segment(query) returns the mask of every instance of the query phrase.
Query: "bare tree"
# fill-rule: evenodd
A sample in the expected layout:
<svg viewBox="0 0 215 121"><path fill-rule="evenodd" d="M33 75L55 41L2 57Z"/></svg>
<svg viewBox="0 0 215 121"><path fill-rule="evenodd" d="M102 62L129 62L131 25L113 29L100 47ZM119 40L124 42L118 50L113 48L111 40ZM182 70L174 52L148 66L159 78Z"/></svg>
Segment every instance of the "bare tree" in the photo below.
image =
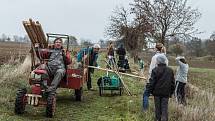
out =
<svg viewBox="0 0 215 121"><path fill-rule="evenodd" d="M81 42L81 46L88 47L92 46L93 44L91 40L89 39L83 39L82 37Z"/></svg>
<svg viewBox="0 0 215 121"><path fill-rule="evenodd" d="M99 41L101 47L104 48L106 45L105 40L101 39Z"/></svg>
<svg viewBox="0 0 215 121"><path fill-rule="evenodd" d="M143 16L140 20L140 16L134 12L133 13L130 9L128 10L123 7L119 8L118 6L114 11L114 13L110 18L110 24L107 29L106 31L107 35L111 36L112 37L117 38L122 41L128 51L133 55L132 53L143 49L144 46L146 46L145 38L147 34L151 29L149 22L147 22L147 19L143 19Z"/></svg>
<svg viewBox="0 0 215 121"><path fill-rule="evenodd" d="M205 50L208 55L215 56L215 50L214 52L215 44L215 32L213 32L210 37L210 39L207 39L205 42Z"/></svg>
<svg viewBox="0 0 215 121"><path fill-rule="evenodd" d="M193 9L189 6L187 6L187 0L134 0L134 3L130 5L132 5L132 9L135 13L141 15L139 16L143 16L143 19L147 19L149 23L153 24L153 30L151 34L151 36L160 42L164 44L166 37L180 34L185 35L189 35L197 32L198 30L193 27L195 26L193 26L201 16L201 14L197 9Z"/></svg>
<svg viewBox="0 0 215 121"><path fill-rule="evenodd" d="M186 48L190 48L188 49L187 50L187 51L189 55L199 57L203 55L203 47L202 40L198 38L194 37L193 36L192 40L186 43Z"/></svg>
<svg viewBox="0 0 215 121"><path fill-rule="evenodd" d="M170 46L170 48L171 52L175 54L176 56L177 58L177 56L182 54L184 49L183 45L178 43L176 44L174 44Z"/></svg>
<svg viewBox="0 0 215 121"><path fill-rule="evenodd" d="M78 44L77 39L75 36L69 36L69 39L70 43L68 44L75 46L79 45Z"/></svg>
<svg viewBox="0 0 215 121"><path fill-rule="evenodd" d="M15 42L20 42L20 41L19 38L20 40L19 36L15 35L14 34L13 38Z"/></svg>
<svg viewBox="0 0 215 121"><path fill-rule="evenodd" d="M3 34L2 34L1 39L3 42L8 40L6 39L8 38L7 35Z"/></svg>
<svg viewBox="0 0 215 121"><path fill-rule="evenodd" d="M116 7L113 12L113 14L114 15L110 16L110 25L107 27L106 32L107 35L115 38L118 38L122 36L126 33L126 28L130 27L129 26L129 16L130 14L128 10L127 10L123 7Z"/></svg>

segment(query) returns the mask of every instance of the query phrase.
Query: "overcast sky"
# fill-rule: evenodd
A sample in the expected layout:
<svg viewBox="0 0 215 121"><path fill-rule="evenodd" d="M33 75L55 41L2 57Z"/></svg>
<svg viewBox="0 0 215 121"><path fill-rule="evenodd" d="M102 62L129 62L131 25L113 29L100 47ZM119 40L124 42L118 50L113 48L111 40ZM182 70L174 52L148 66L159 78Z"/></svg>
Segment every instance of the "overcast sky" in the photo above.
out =
<svg viewBox="0 0 215 121"><path fill-rule="evenodd" d="M127 6L133 0L0 0L0 35L3 33L10 36L15 35L25 36L23 35L26 34L22 25L22 21L31 18L40 22L45 32L53 33L57 33L68 34L73 35L79 39L81 38L95 40L93 41L97 41L100 39L104 39L104 28L108 25L109 17L112 13L113 9L117 6L124 5L122 6ZM200 12L202 13L202 17L195 26L201 31L206 32L197 36L204 39L209 37L212 32L215 31L215 0L188 0L190 5L195 8L198 7Z"/></svg>

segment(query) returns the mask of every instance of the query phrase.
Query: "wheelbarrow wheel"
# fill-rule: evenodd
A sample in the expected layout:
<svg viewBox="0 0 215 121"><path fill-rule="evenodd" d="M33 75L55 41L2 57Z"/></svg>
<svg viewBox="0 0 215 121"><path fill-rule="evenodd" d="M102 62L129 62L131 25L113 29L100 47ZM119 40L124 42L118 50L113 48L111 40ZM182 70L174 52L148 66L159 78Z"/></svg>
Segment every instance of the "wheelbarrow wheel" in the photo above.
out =
<svg viewBox="0 0 215 121"><path fill-rule="evenodd" d="M15 114L23 114L25 110L25 104L26 106L25 102L26 98L25 95L27 91L25 88L23 89L19 89L17 92L15 103Z"/></svg>
<svg viewBox="0 0 215 121"><path fill-rule="evenodd" d="M82 96L83 90L81 86L80 89L75 89L75 100L77 101L81 101L82 100Z"/></svg>
<svg viewBox="0 0 215 121"><path fill-rule="evenodd" d="M47 98L47 103L46 112L46 116L50 118L52 118L54 115L56 107L56 95L54 94L49 94Z"/></svg>
<svg viewBox="0 0 215 121"><path fill-rule="evenodd" d="M122 95L122 88L121 86L119 90L120 96Z"/></svg>

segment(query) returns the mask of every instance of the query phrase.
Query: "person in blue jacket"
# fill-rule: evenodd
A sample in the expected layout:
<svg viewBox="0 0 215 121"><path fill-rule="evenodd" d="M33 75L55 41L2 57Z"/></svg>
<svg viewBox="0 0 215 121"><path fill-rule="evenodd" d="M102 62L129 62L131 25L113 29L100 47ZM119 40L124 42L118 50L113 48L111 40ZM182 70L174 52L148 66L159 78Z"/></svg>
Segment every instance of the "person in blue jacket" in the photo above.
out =
<svg viewBox="0 0 215 121"><path fill-rule="evenodd" d="M89 55L89 66L94 66L98 67L98 65L97 61L99 49L100 49L100 45L98 44L94 44L93 47L89 47L81 49L78 53L77 56L77 62L79 63L83 63L83 59L84 55ZM93 68L89 68L88 71L88 75L87 86L88 90L93 90L91 82L92 81L91 77L91 73L92 74L94 73L94 69Z"/></svg>

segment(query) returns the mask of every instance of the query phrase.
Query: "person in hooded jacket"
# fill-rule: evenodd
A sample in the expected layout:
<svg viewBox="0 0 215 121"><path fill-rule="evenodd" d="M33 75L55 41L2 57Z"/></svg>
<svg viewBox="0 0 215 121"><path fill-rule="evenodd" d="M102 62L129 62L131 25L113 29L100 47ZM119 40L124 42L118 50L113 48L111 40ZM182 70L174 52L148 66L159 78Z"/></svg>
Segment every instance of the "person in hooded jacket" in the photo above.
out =
<svg viewBox="0 0 215 121"><path fill-rule="evenodd" d="M155 120L158 121L168 121L168 103L169 99L172 95L174 93L175 87L175 82L173 70L169 67L167 66L166 61L166 56L162 54L161 54L156 57L157 62L157 67L155 67L152 71L149 81L148 88L149 92L154 96L155 112Z"/></svg>
<svg viewBox="0 0 215 121"><path fill-rule="evenodd" d="M162 43L156 43L155 50L155 55L152 57L149 69L149 76L147 77L150 77L153 69L156 67L157 67L158 63L157 65L157 57L160 55L164 55L166 65L168 66L168 60L166 56L166 49L163 45ZM142 107L143 111L146 111L147 110L149 106L149 102L148 99L150 95L150 93L148 87L149 83L147 82L146 86L145 86L143 94Z"/></svg>

